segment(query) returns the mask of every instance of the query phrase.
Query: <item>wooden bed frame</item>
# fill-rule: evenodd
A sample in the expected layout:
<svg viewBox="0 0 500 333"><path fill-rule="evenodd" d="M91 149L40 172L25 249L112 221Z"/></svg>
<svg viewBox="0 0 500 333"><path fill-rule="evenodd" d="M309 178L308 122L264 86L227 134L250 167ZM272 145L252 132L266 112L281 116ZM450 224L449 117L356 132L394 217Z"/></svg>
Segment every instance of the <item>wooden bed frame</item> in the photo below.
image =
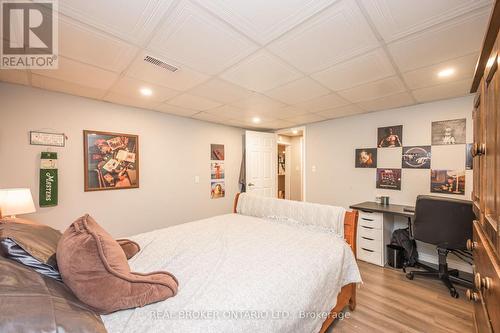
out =
<svg viewBox="0 0 500 333"><path fill-rule="evenodd" d="M325 333L332 324L342 310L343 310L347 305L352 312L356 306L356 284L354 283L343 286L337 297L337 301L335 307L330 312L330 314L324 322L319 333ZM352 211L347 211L344 220L344 237L346 241L352 249L356 258L356 241L357 233L358 211L354 210ZM240 193L237 193L234 200L233 212L237 214L237 206Z"/></svg>

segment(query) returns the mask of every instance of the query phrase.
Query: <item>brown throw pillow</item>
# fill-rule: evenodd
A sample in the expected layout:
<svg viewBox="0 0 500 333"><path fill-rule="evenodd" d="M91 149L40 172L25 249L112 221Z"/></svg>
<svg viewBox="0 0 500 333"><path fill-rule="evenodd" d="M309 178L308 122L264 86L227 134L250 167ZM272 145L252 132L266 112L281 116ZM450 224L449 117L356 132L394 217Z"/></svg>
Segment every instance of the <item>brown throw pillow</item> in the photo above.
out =
<svg viewBox="0 0 500 333"><path fill-rule="evenodd" d="M127 259L130 259L137 254L140 250L140 245L135 242L131 240L127 239L118 239L116 240L121 247L126 256Z"/></svg>
<svg viewBox="0 0 500 333"><path fill-rule="evenodd" d="M57 248L57 258L59 269L64 282L80 300L93 308L101 314L107 314L118 310L139 307L166 299L176 295L178 286L176 278L168 272L156 272L145 274L131 272L124 252L118 243L88 215L84 215L69 226L62 236Z"/></svg>

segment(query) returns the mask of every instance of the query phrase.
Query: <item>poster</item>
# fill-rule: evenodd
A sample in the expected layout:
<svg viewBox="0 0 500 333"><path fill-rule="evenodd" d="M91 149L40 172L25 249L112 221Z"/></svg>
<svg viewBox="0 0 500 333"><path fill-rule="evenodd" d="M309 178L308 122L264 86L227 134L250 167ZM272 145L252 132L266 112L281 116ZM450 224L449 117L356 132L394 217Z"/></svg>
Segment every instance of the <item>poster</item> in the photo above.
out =
<svg viewBox="0 0 500 333"><path fill-rule="evenodd" d="M457 119L440 121L432 122L432 145L443 145L462 144L466 144L466 118L462 119Z"/></svg>
<svg viewBox="0 0 500 333"><path fill-rule="evenodd" d="M465 171L447 170L431 170L431 192L436 193L454 194L461 195L465 195Z"/></svg>
<svg viewBox="0 0 500 333"><path fill-rule="evenodd" d="M419 169L430 169L431 163L431 146L410 146L408 147L403 147L402 158L402 168Z"/></svg>
<svg viewBox="0 0 500 333"><path fill-rule="evenodd" d="M364 148L360 149L356 149L355 152L355 167L358 168L376 168L377 166L377 148Z"/></svg>
<svg viewBox="0 0 500 333"><path fill-rule="evenodd" d="M377 171L376 188L383 189L397 190L401 190L401 169L392 169L378 168Z"/></svg>
<svg viewBox="0 0 500 333"><path fill-rule="evenodd" d="M403 143L403 128L402 124L397 126L382 127L378 128L377 143L377 147L384 148L401 147Z"/></svg>

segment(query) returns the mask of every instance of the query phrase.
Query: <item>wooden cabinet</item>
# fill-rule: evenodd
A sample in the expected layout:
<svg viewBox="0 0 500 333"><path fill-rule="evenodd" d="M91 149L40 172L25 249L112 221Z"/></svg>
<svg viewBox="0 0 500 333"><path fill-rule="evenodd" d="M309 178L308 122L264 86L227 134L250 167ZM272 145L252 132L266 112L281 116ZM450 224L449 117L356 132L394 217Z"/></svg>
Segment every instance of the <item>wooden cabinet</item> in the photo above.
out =
<svg viewBox="0 0 500 333"><path fill-rule="evenodd" d="M500 38L498 34L500 23L500 0L496 0L487 32L483 42L483 48L477 65L471 92L476 94L473 111L473 117L474 141L472 151L474 157L473 166L473 189L472 198L475 215L473 239L468 242L468 247L473 251L474 261L474 289L467 292L468 298L475 303L474 308L475 327L477 332L491 332L500 333L500 182L500 75L499 70Z"/></svg>

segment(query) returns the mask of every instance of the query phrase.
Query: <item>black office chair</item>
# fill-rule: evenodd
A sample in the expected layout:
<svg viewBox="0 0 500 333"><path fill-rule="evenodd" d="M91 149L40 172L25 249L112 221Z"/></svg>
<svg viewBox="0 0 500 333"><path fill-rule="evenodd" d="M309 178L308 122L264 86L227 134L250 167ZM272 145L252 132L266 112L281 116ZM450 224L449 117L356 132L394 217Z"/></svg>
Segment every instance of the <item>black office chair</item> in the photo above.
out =
<svg viewBox="0 0 500 333"><path fill-rule="evenodd" d="M413 238L419 241L436 245L439 259L439 265L437 270L418 261L417 266L426 270L424 271L412 271L406 274L407 279L413 280L415 276L426 276L438 278L446 285L449 290L452 297L458 298L458 293L451 282L463 285L467 287L472 287L472 283L464 279L458 277L458 270L448 270L447 259L448 253L452 252L465 261L471 260L470 253L466 252L466 241L472 236L472 222L474 218L474 214L472 210L472 204L470 201L439 197L421 195L417 197L415 211L415 217L412 230Z"/></svg>

